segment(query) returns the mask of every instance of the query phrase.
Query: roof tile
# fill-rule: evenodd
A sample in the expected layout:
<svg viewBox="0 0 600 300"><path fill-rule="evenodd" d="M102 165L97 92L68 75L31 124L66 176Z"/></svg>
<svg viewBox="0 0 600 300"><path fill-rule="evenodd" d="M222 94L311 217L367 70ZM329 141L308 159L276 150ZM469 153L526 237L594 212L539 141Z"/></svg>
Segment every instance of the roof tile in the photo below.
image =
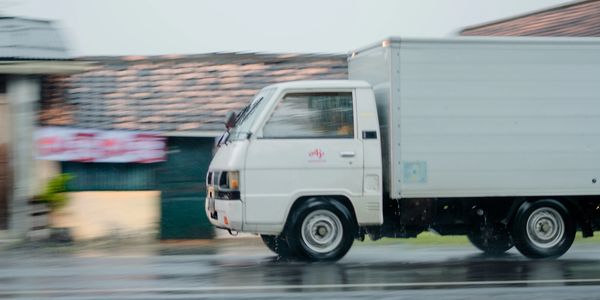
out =
<svg viewBox="0 0 600 300"><path fill-rule="evenodd" d="M50 76L45 78L42 93L42 109L39 116L42 124L110 129L171 131L204 130L222 130L222 118L228 111L241 109L261 87L281 81L314 79L342 79L347 77L347 64L345 55L298 55L219 53L184 56L136 57L104 57L84 59L98 62L98 68L69 77L61 76Z"/></svg>
<svg viewBox="0 0 600 300"><path fill-rule="evenodd" d="M600 36L600 0L589 0L585 1L578 1L552 8L487 24L467 28L461 31L460 35L471 36Z"/></svg>

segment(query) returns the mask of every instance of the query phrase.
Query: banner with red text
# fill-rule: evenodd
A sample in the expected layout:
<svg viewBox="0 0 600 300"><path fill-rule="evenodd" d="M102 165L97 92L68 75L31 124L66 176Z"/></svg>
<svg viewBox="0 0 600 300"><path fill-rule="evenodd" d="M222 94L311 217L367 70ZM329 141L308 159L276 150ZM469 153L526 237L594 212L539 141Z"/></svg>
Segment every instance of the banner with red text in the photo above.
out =
<svg viewBox="0 0 600 300"><path fill-rule="evenodd" d="M42 160L65 161L93 162L138 163L152 163L164 161L166 157L166 138L154 132L107 130L107 131L100 130L57 127L44 127L36 129L35 142L37 150L37 158Z"/></svg>

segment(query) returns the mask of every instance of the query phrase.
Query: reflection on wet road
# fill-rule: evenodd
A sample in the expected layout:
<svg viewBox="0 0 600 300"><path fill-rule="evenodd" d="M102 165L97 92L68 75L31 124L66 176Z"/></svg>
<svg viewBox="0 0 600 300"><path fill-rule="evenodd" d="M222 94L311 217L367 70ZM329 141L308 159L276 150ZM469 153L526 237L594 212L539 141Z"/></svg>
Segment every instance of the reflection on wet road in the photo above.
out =
<svg viewBox="0 0 600 300"><path fill-rule="evenodd" d="M163 247L121 250L57 250L53 251L25 250L0 252L0 298L88 298L131 299L244 298L365 298L376 297L407 298L424 297L448 299L480 298L485 295L500 299L526 296L531 299L556 298L600 298L600 245L576 245L567 255L557 260L529 260L512 251L505 256L494 258L485 257L470 247L422 247L402 245L356 245L343 260L336 263L309 263L279 260L264 248L252 241L247 243L221 244L208 247Z"/></svg>

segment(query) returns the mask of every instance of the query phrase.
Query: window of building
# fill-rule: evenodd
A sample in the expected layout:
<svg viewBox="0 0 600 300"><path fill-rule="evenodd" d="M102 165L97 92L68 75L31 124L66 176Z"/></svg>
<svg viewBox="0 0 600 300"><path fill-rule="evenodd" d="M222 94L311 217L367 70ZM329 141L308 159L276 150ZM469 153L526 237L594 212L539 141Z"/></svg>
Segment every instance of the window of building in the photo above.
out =
<svg viewBox="0 0 600 300"><path fill-rule="evenodd" d="M318 93L291 93L286 95L278 104L270 119L263 129L263 138L354 138L354 125L352 92L320 92Z"/></svg>

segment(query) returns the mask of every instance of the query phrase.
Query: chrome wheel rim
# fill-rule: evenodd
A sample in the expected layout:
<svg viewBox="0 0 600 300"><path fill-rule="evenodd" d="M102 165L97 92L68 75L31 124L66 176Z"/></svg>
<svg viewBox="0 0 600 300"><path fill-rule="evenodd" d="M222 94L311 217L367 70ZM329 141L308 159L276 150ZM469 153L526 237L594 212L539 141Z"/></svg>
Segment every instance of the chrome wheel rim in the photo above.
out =
<svg viewBox="0 0 600 300"><path fill-rule="evenodd" d="M541 207L532 212L527 221L527 235L529 239L536 247L543 248L551 248L556 246L563 240L565 232L565 226L564 221L559 212L552 208L546 207Z"/></svg>
<svg viewBox="0 0 600 300"><path fill-rule="evenodd" d="M341 244L343 233L343 227L341 222L337 215L330 211L326 210L317 210L307 215L302 224L301 231L302 238L306 246L312 251L323 254L330 252L337 248Z"/></svg>

